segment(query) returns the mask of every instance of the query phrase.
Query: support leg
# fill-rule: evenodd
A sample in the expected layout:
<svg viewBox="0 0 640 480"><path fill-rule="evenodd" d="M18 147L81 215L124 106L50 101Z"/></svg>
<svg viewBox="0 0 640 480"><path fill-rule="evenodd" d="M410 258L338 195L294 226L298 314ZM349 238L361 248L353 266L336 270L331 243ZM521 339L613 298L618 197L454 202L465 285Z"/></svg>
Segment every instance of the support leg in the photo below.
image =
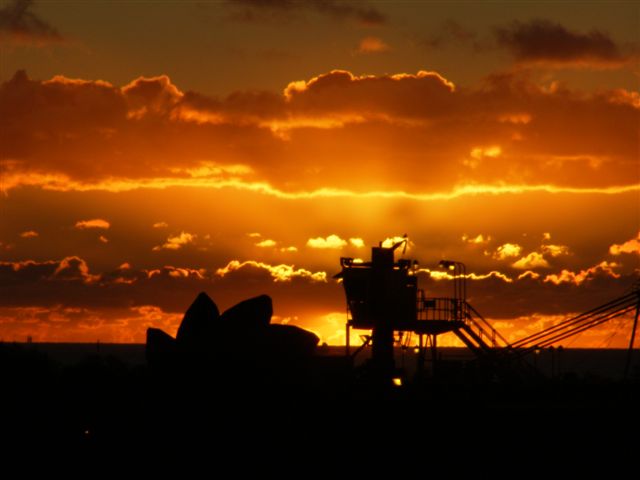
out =
<svg viewBox="0 0 640 480"><path fill-rule="evenodd" d="M432 373L434 377L436 376L437 372L437 335L434 334L430 336L431 338L431 351L432 369Z"/></svg>
<svg viewBox="0 0 640 480"><path fill-rule="evenodd" d="M347 320L345 327L345 333L346 335L345 340L345 344L346 352L345 353L348 358L350 355L350 325L348 321Z"/></svg>

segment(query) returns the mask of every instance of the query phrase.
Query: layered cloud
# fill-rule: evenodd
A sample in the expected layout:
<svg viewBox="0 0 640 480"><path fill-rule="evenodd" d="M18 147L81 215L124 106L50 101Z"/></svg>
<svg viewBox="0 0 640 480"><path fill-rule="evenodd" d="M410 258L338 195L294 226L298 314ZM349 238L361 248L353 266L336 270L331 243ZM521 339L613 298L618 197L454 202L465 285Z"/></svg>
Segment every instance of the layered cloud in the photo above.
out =
<svg viewBox="0 0 640 480"><path fill-rule="evenodd" d="M24 321L38 311L44 326L53 318L66 318L67 340L83 338L84 327L100 331L107 318L116 318L115 310L123 319L138 315L124 313L129 309L144 309L160 323L172 318L170 331L176 327L180 312L184 311L198 291L208 290L224 309L236 301L261 293L273 295L278 315L296 317L295 323L308 328L329 328L319 320L343 301L342 288L324 271L308 266L252 260L232 260L218 267L202 268L170 265L139 269L127 261L112 269L97 270L81 257L71 256L60 260L40 261L0 262L0 285L5 293L0 304L4 316L0 331L5 338L14 332L27 332L30 328ZM472 270L467 273L469 300L480 312L492 318L511 318L515 315L551 315L582 311L622 294L635 278L624 273L621 264L604 261L591 267L577 270L563 269L541 275L533 271L521 273L496 270ZM423 268L418 271L420 285L428 296L449 296L452 285L452 272ZM123 322L108 331L120 339L131 338L141 341L138 335L145 329L135 323ZM63 338L61 331L43 327L39 332L43 339ZM103 333L100 338L112 338ZM52 318L48 312L57 312Z"/></svg>
<svg viewBox="0 0 640 480"><path fill-rule="evenodd" d="M180 90L168 77L139 78L121 88L102 81L88 81L57 77L47 81L33 81L20 71L0 88L0 141L4 165L4 190L30 185L59 190L123 190L180 186L241 189L286 198L304 198L358 195L420 199L445 198L482 193L553 191L617 193L638 187L634 181L637 132L634 128L640 118L636 92L620 90L589 95L560 88L550 89L513 74L489 77L480 89L459 88L436 72L358 77L346 71L333 71L307 80L291 82L282 93L237 91L221 99ZM356 159L367 158L367 169ZM568 130L556 127L570 124L575 127Z"/></svg>
<svg viewBox="0 0 640 480"><path fill-rule="evenodd" d="M113 269L96 273L82 257L70 256L60 260L0 262L0 286L6 294L0 302L0 306L12 307L65 305L83 308L115 307L120 308L134 305L155 304L166 310L179 311L185 309L198 291L205 290L216 292L219 298L221 292L231 292L231 298L276 292L281 299L284 290L305 299L305 285L327 284L328 277L325 271L315 271L289 264L273 264L252 260L241 261L233 260L218 268L197 268L167 265L153 268L134 268L130 263L126 262ZM158 295L159 291L167 294Z"/></svg>
<svg viewBox="0 0 640 480"><path fill-rule="evenodd" d="M279 282L288 282L295 278L299 278L308 279L314 282L327 282L327 272L312 272L303 268L297 268L293 265L282 264L276 265L271 265L261 262L251 260L245 261L232 260L225 267L217 268L216 275L223 277L235 271L246 268L260 269L269 272L274 281Z"/></svg>
<svg viewBox="0 0 640 480"><path fill-rule="evenodd" d="M100 275L95 275L91 273L85 260L76 256L70 256L58 261L48 261L40 262L32 260L13 262L0 262L0 281L6 289L12 287L12 281L17 285L21 285L33 283L41 281L51 282L60 281L76 281L85 284L93 284L97 282L101 279Z"/></svg>
<svg viewBox="0 0 640 480"><path fill-rule="evenodd" d="M579 285L599 275L607 275L618 279L621 275L614 270L620 266L620 265L614 262L604 261L595 266L576 272L564 269L558 274L552 274L548 275L544 278L544 282L549 282L558 285L564 283Z"/></svg>

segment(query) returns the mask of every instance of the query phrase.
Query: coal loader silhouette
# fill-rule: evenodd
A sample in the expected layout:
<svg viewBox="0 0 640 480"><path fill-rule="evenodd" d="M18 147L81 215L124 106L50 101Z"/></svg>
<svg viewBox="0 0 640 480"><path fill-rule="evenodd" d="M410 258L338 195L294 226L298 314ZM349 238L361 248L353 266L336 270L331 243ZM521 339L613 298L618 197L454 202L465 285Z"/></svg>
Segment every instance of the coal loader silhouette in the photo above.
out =
<svg viewBox="0 0 640 480"><path fill-rule="evenodd" d="M314 387L315 394L332 388L338 397L346 383L348 389L372 388L377 391L435 380L474 382L498 380L504 383L540 381L541 374L536 365L536 356L544 349L553 350L555 344L611 320L634 313L624 377L629 377L635 335L640 311L640 289L637 285L624 295L585 313L569 318L529 336L509 341L467 301L466 266L460 261L442 260L438 267L444 268L454 288L452 297L431 297L418 287L418 261L396 257L396 252L401 246L403 256L409 241L406 235L391 245L380 244L371 248L371 260L367 262L345 257L340 259L341 271L333 277L341 282L345 292L347 312L345 325L346 353L339 356L316 352L319 339L315 334L295 326L272 324L273 305L270 296L262 295L242 301L221 314L213 300L205 293L200 293L185 314L175 339L161 330L150 328L147 333L146 355L150 368L158 373L196 379L213 374L238 390L257 387ZM454 364L440 361L438 337L447 333L455 335L475 358ZM415 354L416 364L412 371L406 367L403 355L400 368L395 360L399 350L405 351L410 347ZM366 331L360 337L364 343L352 352L350 342L352 330Z"/></svg>

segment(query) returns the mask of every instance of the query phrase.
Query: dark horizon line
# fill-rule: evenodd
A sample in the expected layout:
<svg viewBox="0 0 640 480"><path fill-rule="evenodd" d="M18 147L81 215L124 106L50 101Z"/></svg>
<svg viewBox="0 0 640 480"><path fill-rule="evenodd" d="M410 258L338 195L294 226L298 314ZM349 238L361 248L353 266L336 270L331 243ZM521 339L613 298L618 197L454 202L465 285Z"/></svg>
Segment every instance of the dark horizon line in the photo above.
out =
<svg viewBox="0 0 640 480"><path fill-rule="evenodd" d="M66 342L62 341L58 342L51 341L47 342L8 341L4 340L0 340L0 345L68 345L105 346L140 346L145 347L147 343L117 342L103 342L98 340L93 342ZM563 350L615 350L628 351L628 347L596 347L562 346ZM346 348L346 344L336 345L325 345L321 344L316 348L320 349L325 348ZM468 350L467 346L439 346L439 348L448 349ZM412 350L418 346L411 346L406 350ZM401 351L402 347L393 347ZM242 346L242 343L237 343L238 346ZM350 345L353 348L358 346ZM548 351L548 348L543 349ZM559 347L553 347L556 349Z"/></svg>

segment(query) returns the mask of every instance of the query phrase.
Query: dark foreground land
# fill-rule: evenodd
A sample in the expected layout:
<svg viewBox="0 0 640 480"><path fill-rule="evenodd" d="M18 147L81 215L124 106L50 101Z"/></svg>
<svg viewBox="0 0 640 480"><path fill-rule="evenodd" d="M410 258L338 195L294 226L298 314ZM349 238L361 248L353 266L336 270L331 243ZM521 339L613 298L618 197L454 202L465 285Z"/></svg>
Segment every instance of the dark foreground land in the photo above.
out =
<svg viewBox="0 0 640 480"><path fill-rule="evenodd" d="M461 350L444 348L438 374L432 376L429 363L423 376L415 377L412 352L398 352L397 363L406 367L402 387L380 388L368 379L365 367L351 368L341 355L343 349L323 348L307 365L279 366L244 363L241 347L237 356L215 365L185 365L162 371L147 366L143 345L96 345L0 344L2 444L20 448L56 448L89 454L124 449L161 449L184 448L188 443L220 442L238 452L294 452L298 455L338 455L375 457L375 452L420 450L423 454L436 448L449 452L472 445L474 450L497 446L516 449L525 440L546 451L583 444L587 446L620 444L621 453L629 444L620 432L636 432L640 410L640 379L637 355L626 379L621 377L627 352L566 350L561 358L545 353L534 360L546 376L533 379L499 378L495 375L480 374L476 363Z"/></svg>

